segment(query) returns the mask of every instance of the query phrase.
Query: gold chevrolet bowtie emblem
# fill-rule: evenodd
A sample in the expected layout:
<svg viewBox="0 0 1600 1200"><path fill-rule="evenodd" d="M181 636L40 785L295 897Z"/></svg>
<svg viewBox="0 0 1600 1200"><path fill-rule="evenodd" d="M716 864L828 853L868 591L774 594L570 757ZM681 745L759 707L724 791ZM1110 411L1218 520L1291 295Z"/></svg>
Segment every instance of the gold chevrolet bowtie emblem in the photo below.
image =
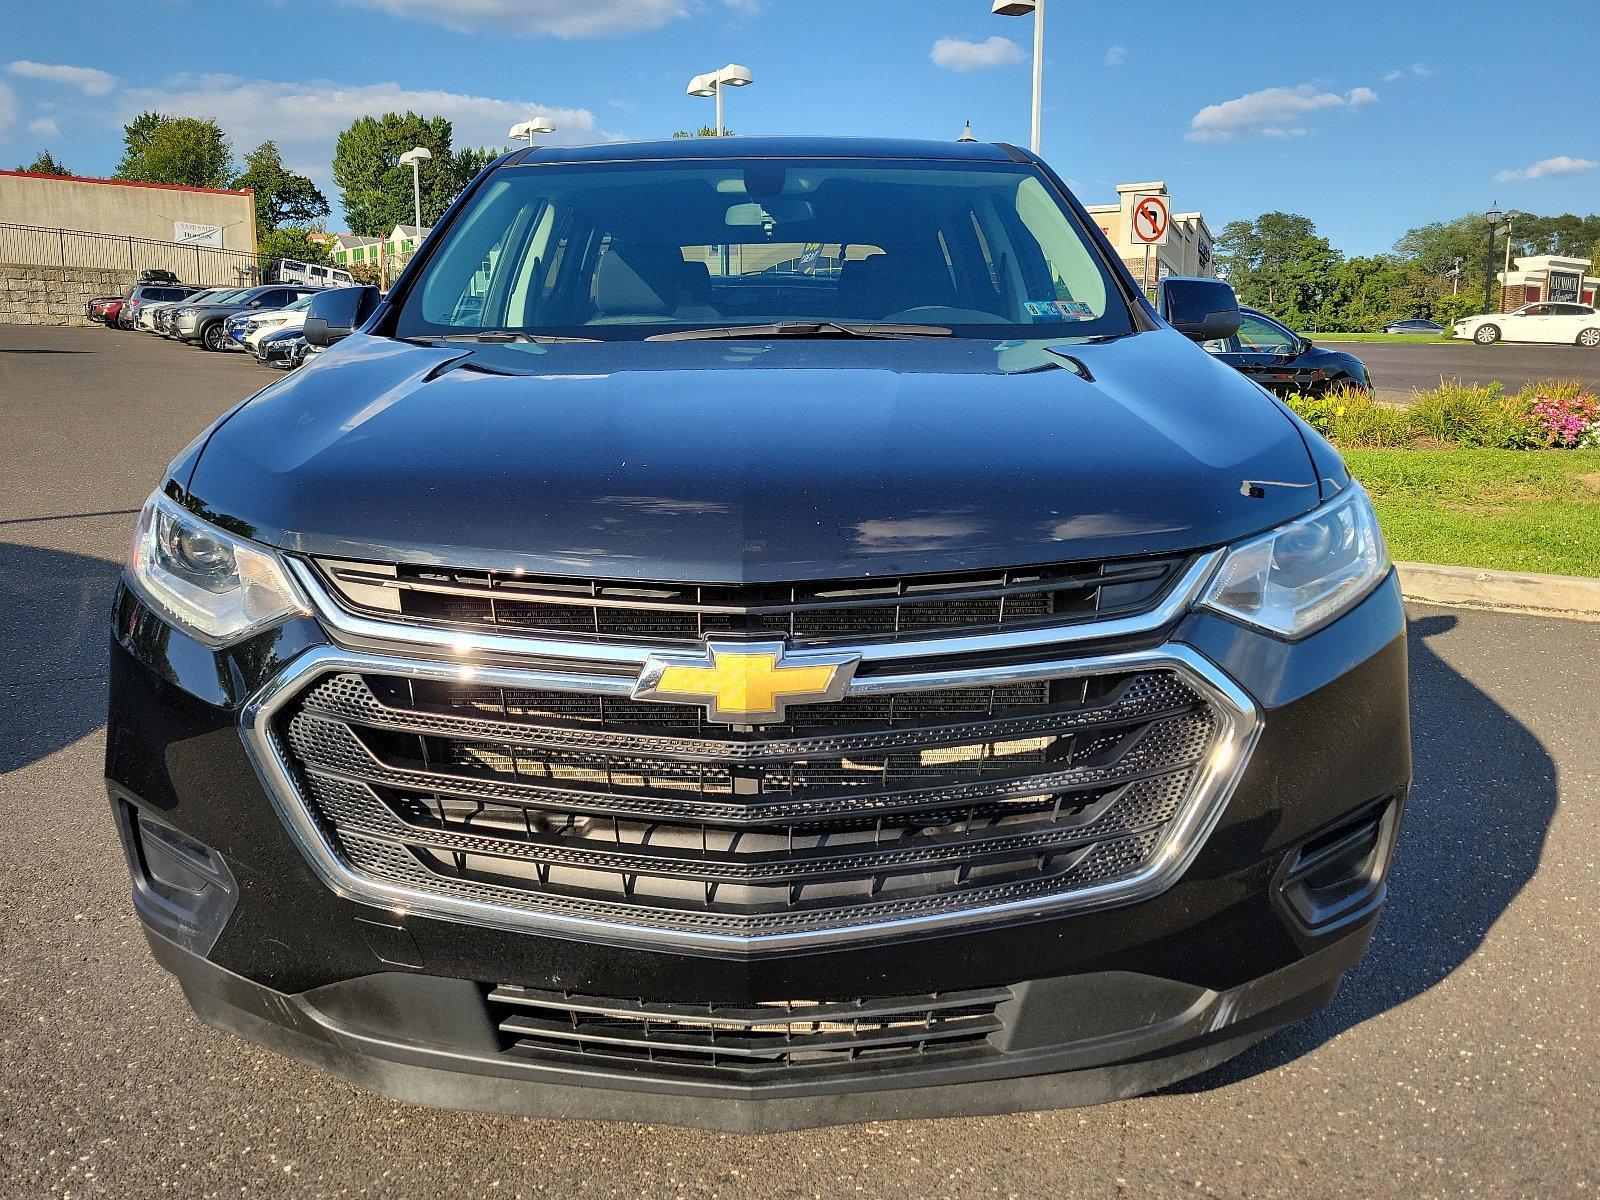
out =
<svg viewBox="0 0 1600 1200"><path fill-rule="evenodd" d="M843 698L860 658L858 654L790 651L783 642L709 642L704 655L652 654L646 661L634 693L636 699L704 705L709 721L727 724L761 724L782 721L789 703L834 701Z"/></svg>

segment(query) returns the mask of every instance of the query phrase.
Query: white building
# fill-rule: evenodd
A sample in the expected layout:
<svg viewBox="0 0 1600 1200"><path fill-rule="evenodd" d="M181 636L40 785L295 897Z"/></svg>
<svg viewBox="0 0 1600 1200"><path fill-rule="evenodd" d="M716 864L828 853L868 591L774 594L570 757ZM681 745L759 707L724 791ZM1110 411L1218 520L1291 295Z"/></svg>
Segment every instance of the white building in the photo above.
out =
<svg viewBox="0 0 1600 1200"><path fill-rule="evenodd" d="M1502 311L1513 311L1525 304L1542 301L1576 303L1595 305L1600 288L1600 280L1588 274L1592 259L1550 255L1516 257L1512 271L1497 272L1497 279L1502 285Z"/></svg>
<svg viewBox="0 0 1600 1200"><path fill-rule="evenodd" d="M1139 201L1148 196L1161 196L1172 209L1171 200L1164 181L1117 184L1118 199L1116 203L1085 206L1134 276L1151 291L1165 275L1214 276L1212 252L1213 236L1201 213L1172 211L1168 238L1165 244L1148 247L1149 275L1146 279L1146 246L1135 239L1133 233L1133 215Z"/></svg>

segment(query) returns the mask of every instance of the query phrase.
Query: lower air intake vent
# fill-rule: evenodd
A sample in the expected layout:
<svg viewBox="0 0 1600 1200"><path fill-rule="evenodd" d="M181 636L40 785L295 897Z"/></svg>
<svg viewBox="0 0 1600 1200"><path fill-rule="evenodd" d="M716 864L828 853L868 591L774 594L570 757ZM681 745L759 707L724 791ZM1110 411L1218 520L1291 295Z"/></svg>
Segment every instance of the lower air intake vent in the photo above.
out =
<svg viewBox="0 0 1600 1200"><path fill-rule="evenodd" d="M996 1010L1011 994L1003 988L904 998L827 1002L790 1000L744 1007L652 1003L539 991L514 985L501 985L488 992L489 1007L509 1054L546 1061L607 1059L623 1069L711 1073L742 1078L803 1070L821 1070L889 1059L993 1053L987 1037L1004 1026Z"/></svg>

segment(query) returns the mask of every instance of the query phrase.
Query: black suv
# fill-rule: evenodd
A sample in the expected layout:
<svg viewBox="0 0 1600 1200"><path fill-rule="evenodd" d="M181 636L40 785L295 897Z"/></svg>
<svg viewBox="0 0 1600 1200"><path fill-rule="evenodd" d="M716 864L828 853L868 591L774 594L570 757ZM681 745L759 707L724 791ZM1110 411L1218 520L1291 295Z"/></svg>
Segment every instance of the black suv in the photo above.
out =
<svg viewBox="0 0 1600 1200"><path fill-rule="evenodd" d="M1162 1086L1214 1064L1325 1003L1371 938L1410 775L1404 612L1371 505L1332 449L1279 402L1195 345L1237 327L1233 293L1214 280L1167 280L1163 319L1055 173L1031 154L1004 145L744 138L519 150L486 169L453 205L389 293L347 288L314 299L303 336L326 353L231 411L179 456L144 510L115 611L106 775L149 944L203 1019L397 1097L440 1105L754 1129L1097 1102Z"/></svg>

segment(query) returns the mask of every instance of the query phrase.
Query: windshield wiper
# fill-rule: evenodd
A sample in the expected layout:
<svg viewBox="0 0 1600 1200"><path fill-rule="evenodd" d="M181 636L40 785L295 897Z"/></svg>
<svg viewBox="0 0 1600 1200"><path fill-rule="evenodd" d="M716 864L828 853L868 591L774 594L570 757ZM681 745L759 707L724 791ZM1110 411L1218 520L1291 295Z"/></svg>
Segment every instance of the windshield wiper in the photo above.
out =
<svg viewBox="0 0 1600 1200"><path fill-rule="evenodd" d="M521 331L497 330L485 330L476 332L426 336L404 340L425 344L440 342L470 341L485 344L531 343L536 344L561 343L598 343L601 339L532 333Z"/></svg>
<svg viewBox="0 0 1600 1200"><path fill-rule="evenodd" d="M951 328L931 325L879 323L847 323L828 320L794 321L722 327L710 327L675 331L647 336L645 341L675 341L776 338L820 338L853 337L886 339L924 337L952 337Z"/></svg>

